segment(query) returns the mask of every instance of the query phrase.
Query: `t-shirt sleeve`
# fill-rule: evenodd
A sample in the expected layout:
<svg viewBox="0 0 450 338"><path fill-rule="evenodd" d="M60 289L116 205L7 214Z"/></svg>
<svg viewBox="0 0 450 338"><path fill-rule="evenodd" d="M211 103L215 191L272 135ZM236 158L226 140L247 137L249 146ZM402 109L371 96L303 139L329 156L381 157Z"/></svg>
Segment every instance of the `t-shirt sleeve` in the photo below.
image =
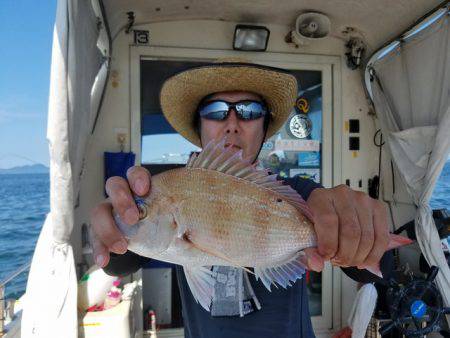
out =
<svg viewBox="0 0 450 338"><path fill-rule="evenodd" d="M134 253L130 251L128 251L120 256L120 254L110 253L110 262L102 269L109 275L123 277L135 272L141 268L144 264L151 260L150 258L144 257Z"/></svg>
<svg viewBox="0 0 450 338"><path fill-rule="evenodd" d="M299 176L295 176L293 177L284 179L284 181L288 184L302 196L305 201L309 198L309 196L314 189L319 188L323 188L323 186L316 182L312 180L303 178Z"/></svg>

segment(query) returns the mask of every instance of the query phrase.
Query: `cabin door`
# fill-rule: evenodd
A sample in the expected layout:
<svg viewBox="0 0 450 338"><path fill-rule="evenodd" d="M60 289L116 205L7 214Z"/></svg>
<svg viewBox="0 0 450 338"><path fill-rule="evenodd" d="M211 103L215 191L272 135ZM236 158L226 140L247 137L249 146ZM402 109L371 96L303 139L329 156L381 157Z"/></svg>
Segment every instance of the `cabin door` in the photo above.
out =
<svg viewBox="0 0 450 338"><path fill-rule="evenodd" d="M259 158L260 164L284 177L290 177L297 175L311 179L327 187L333 186L333 178L339 170L333 170L333 138L332 127L339 119L332 120L333 101L332 97L333 83L332 78L334 58L315 58L287 55L278 55L266 53L267 60L252 58L251 54L247 57L255 62L291 70L298 80L299 86L297 102L284 126L273 136L264 143ZM212 61L218 57L231 56L221 54L217 51L206 52L202 50L197 51L174 48L156 48L136 47L131 50L131 71L132 149L137 155L137 162L144 166L153 174L184 165L192 152L200 150L174 131L162 114L159 102L159 91L165 79L178 72L191 67L199 66ZM308 288L310 311L316 333L333 328L333 316L337 325L340 318L340 283L330 264L320 273L310 272L306 274ZM173 314L180 309L172 309Z"/></svg>

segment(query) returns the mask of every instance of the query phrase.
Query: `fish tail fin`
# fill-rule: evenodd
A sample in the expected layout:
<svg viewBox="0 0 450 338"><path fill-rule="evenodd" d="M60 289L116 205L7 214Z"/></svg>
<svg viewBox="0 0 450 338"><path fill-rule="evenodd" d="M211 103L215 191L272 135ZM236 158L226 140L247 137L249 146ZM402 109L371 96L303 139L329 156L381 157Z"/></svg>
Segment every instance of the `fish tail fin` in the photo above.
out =
<svg viewBox="0 0 450 338"><path fill-rule="evenodd" d="M379 262L372 266L367 266L366 269L367 270L372 273L381 278L383 278L383 276L380 268L380 264Z"/></svg>
<svg viewBox="0 0 450 338"><path fill-rule="evenodd" d="M414 241L406 237L394 234L390 234L390 240L387 247L386 251L389 251L393 249L408 245L414 242ZM381 278L383 278L383 276L380 268L380 264L378 261L378 263L372 266L367 266L365 269Z"/></svg>
<svg viewBox="0 0 450 338"><path fill-rule="evenodd" d="M388 246L387 251L397 248L407 245L412 244L414 241L406 237L394 234L390 234L390 240Z"/></svg>

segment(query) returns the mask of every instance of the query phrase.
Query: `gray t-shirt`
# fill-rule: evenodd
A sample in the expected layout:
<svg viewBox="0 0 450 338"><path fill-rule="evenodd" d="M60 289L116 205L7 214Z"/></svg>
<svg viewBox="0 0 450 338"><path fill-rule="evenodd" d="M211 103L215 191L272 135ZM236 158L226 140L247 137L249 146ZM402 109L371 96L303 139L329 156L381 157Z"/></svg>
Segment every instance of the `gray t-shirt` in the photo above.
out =
<svg viewBox="0 0 450 338"><path fill-rule="evenodd" d="M308 305L308 300L305 277L297 281L294 285L286 289L278 287L269 292L260 281L256 281L253 276L249 276L251 284L262 308L243 317L214 317L200 306L194 299L187 284L182 267L177 266L177 276L180 287L185 333L185 338L248 338L252 337L259 338L308 338L315 337L312 328Z"/></svg>

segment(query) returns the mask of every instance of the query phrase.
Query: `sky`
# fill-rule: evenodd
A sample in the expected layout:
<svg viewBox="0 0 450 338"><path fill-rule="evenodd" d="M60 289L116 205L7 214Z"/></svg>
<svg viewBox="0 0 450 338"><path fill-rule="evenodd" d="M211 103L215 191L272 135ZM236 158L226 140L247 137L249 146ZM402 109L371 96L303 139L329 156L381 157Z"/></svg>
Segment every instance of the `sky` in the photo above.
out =
<svg viewBox="0 0 450 338"><path fill-rule="evenodd" d="M30 0L0 0L0 136L0 168L9 168L14 166L41 163L48 166L49 162L48 146L46 138L47 116L51 54L53 28L56 11L56 0L46 0L42 1Z"/></svg>
<svg viewBox="0 0 450 338"><path fill-rule="evenodd" d="M53 27L56 10L56 0L0 0L0 156L0 168L9 168L14 166L40 163L49 166L48 146L46 136L49 84ZM182 143L180 152L184 153L192 149L192 145ZM147 140L143 139L143 152L145 152ZM152 154L149 159L161 154ZM177 144L181 143L177 140L171 140Z"/></svg>

